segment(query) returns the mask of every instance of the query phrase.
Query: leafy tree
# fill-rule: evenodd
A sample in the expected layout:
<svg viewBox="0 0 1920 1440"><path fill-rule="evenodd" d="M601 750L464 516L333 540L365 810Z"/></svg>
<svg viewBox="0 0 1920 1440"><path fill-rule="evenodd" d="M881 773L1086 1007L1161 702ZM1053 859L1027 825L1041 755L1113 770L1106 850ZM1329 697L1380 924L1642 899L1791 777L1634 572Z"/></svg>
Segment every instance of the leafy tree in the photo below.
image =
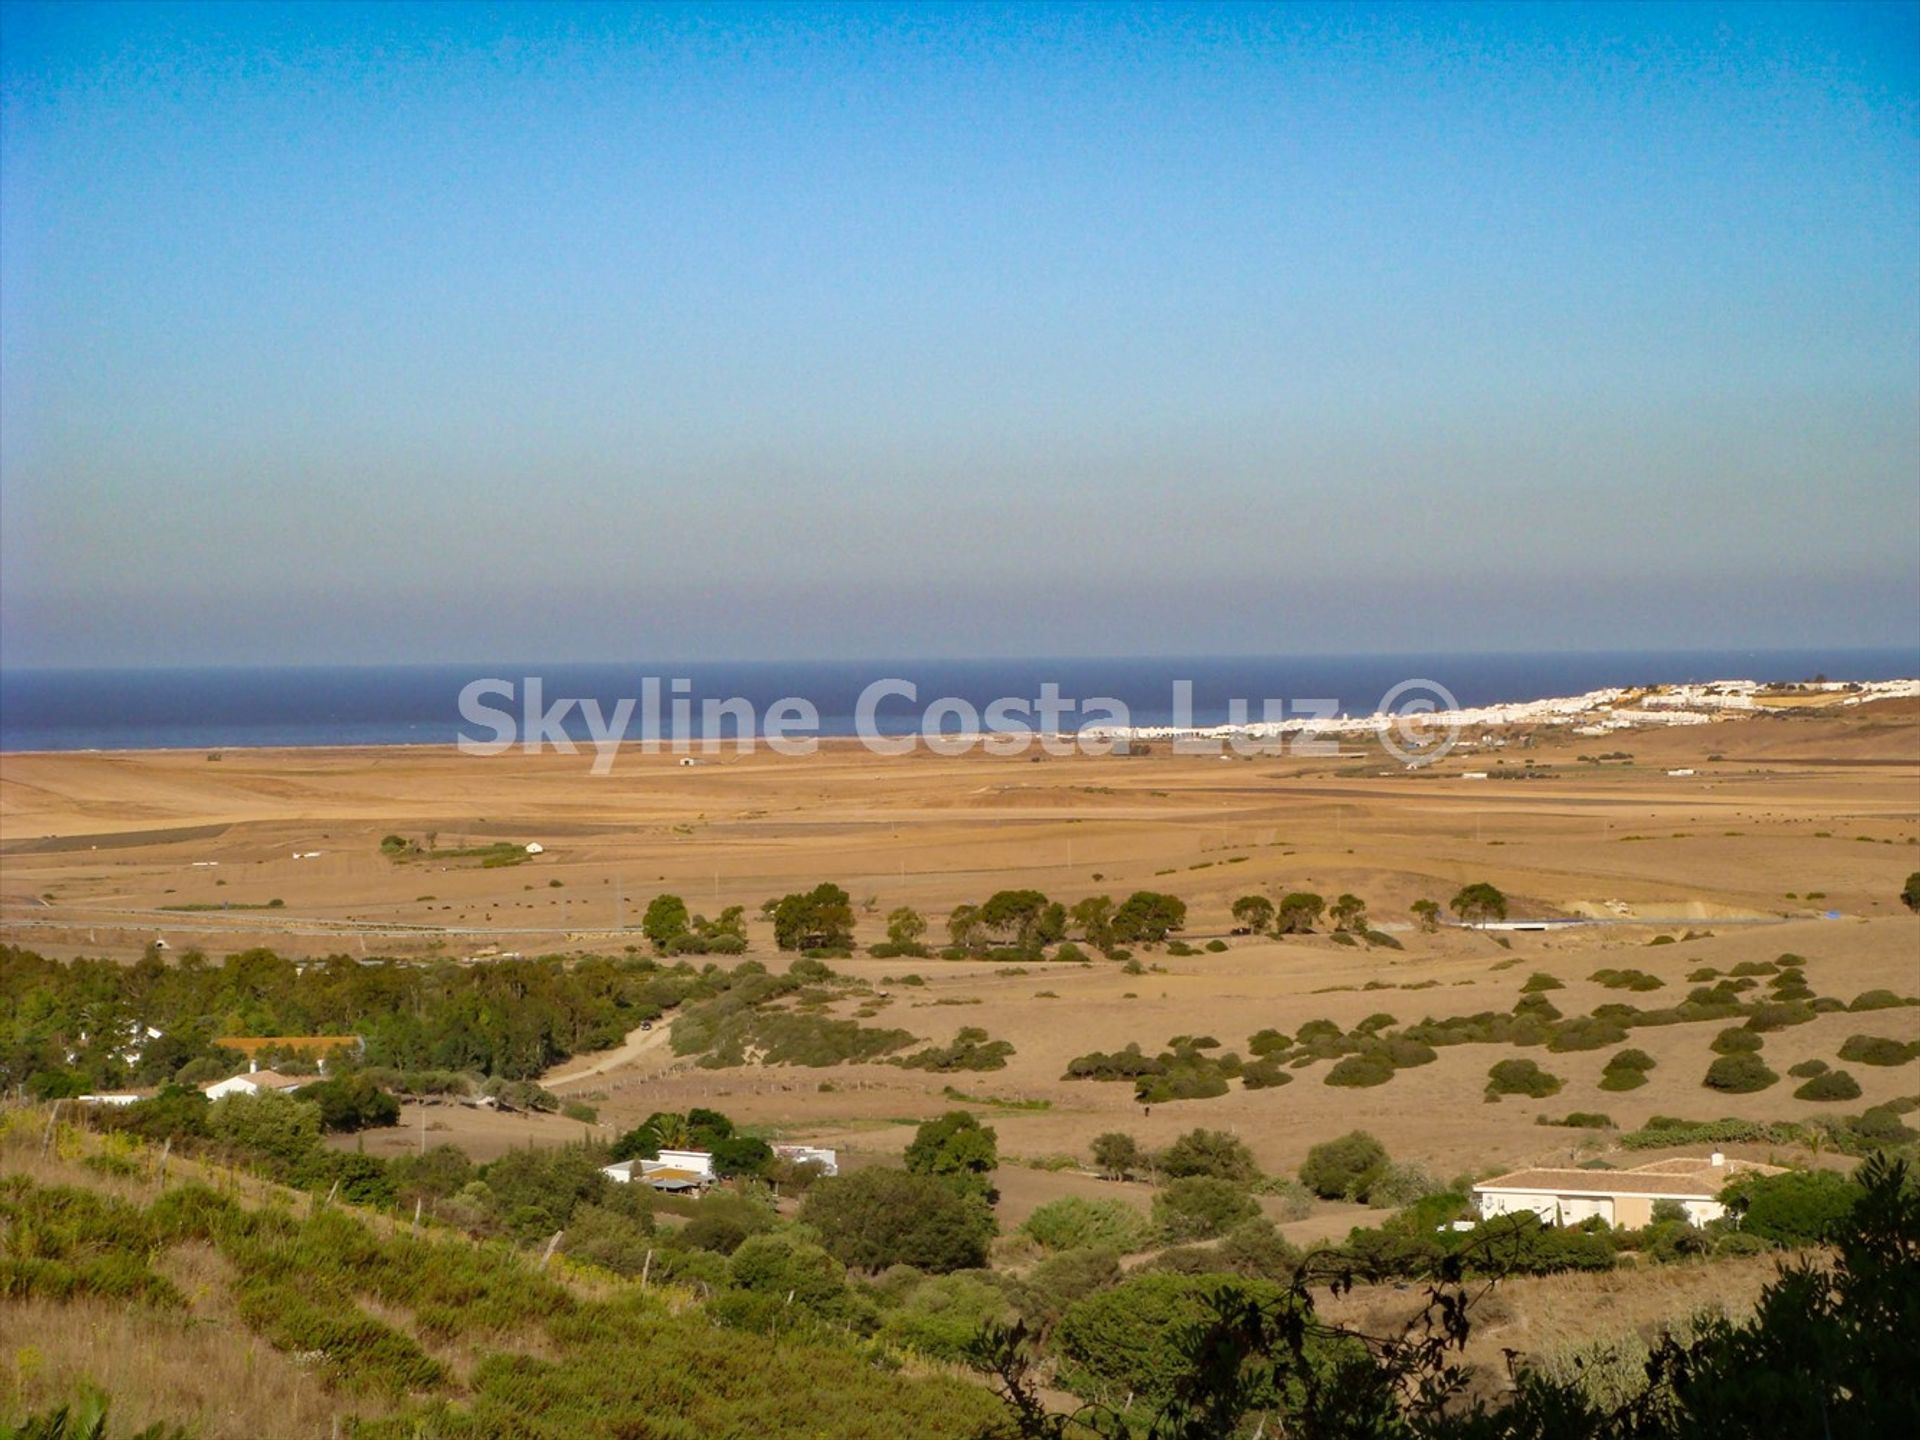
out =
<svg viewBox="0 0 1920 1440"><path fill-rule="evenodd" d="M852 944L854 915L850 897L844 889L831 883L822 883L809 892L791 893L777 902L773 916L776 943L780 949L790 951L844 948Z"/></svg>
<svg viewBox="0 0 1920 1440"><path fill-rule="evenodd" d="M1256 935L1265 934L1273 922L1276 913L1273 903L1263 895L1252 894L1241 897L1233 902L1231 913L1238 931Z"/></svg>
<svg viewBox="0 0 1920 1440"><path fill-rule="evenodd" d="M1902 889L1900 898L1908 910L1920 912L1920 871L1915 871L1908 876Z"/></svg>
<svg viewBox="0 0 1920 1440"><path fill-rule="evenodd" d="M886 920L886 931L889 943L897 947L911 947L919 945L927 929L927 922L916 910L902 906L890 912Z"/></svg>
<svg viewBox="0 0 1920 1440"><path fill-rule="evenodd" d="M1274 929L1279 935L1311 933L1320 922L1325 906L1324 897L1312 892L1292 892L1283 897L1278 907Z"/></svg>
<svg viewBox="0 0 1920 1440"><path fill-rule="evenodd" d="M261 1157L284 1167L296 1167L310 1158L319 1146L321 1109L289 1095L266 1091L258 1095L232 1094L212 1103L208 1112L208 1131L213 1140L245 1154Z"/></svg>
<svg viewBox="0 0 1920 1440"><path fill-rule="evenodd" d="M689 913L686 905L680 895L662 894L653 898L646 909L642 921L642 931L659 952L664 952L677 940L689 933L690 926Z"/></svg>
<svg viewBox="0 0 1920 1440"><path fill-rule="evenodd" d="M1169 1177L1206 1176L1249 1185L1260 1177L1260 1169L1252 1153L1245 1143L1228 1131L1197 1128L1184 1134L1158 1156L1156 1168Z"/></svg>
<svg viewBox="0 0 1920 1440"><path fill-rule="evenodd" d="M1219 1275L1185 1275L1151 1272L1131 1276L1119 1284L1068 1307L1052 1337L1063 1387L1083 1396L1119 1402L1125 1396L1152 1410L1170 1402L1206 1373L1189 1346L1189 1335L1210 1313L1212 1298L1226 1283L1238 1288L1250 1284ZM1252 1392L1255 1403L1265 1405L1275 1397L1270 1386L1258 1383ZM1254 1290L1263 1300L1278 1301L1280 1292L1274 1286ZM1205 1432L1218 1437L1234 1433L1231 1427ZM1117 1428L1114 1434L1145 1433Z"/></svg>
<svg viewBox="0 0 1920 1440"><path fill-rule="evenodd" d="M1833 1171L1788 1171L1779 1175L1744 1175L1731 1182L1722 1193L1722 1200L1739 1218L1742 1231L1792 1248L1823 1243L1851 1213L1862 1191L1850 1178Z"/></svg>
<svg viewBox="0 0 1920 1440"><path fill-rule="evenodd" d="M1326 1199L1365 1200L1374 1182L1385 1173L1390 1160L1384 1146L1366 1131L1354 1131L1337 1139L1312 1147L1300 1169L1299 1178L1314 1194Z"/></svg>
<svg viewBox="0 0 1920 1440"><path fill-rule="evenodd" d="M1091 1148L1095 1164L1108 1179L1127 1180L1145 1165L1145 1155L1135 1138L1123 1132L1105 1132L1095 1137Z"/></svg>
<svg viewBox="0 0 1920 1440"><path fill-rule="evenodd" d="M996 1132L965 1111L955 1110L919 1126L905 1153L905 1163L910 1173L939 1177L957 1184L960 1188L993 1200L991 1177L997 1166Z"/></svg>
<svg viewBox="0 0 1920 1440"><path fill-rule="evenodd" d="M712 1149L733 1134L732 1121L718 1112L697 1107L687 1112L655 1112L639 1125L616 1139L612 1148L612 1160L656 1159L662 1149Z"/></svg>
<svg viewBox="0 0 1920 1440"><path fill-rule="evenodd" d="M964 949L973 949L978 942L981 925L979 907L972 904L962 904L954 907L949 915L946 926L952 945Z"/></svg>
<svg viewBox="0 0 1920 1440"><path fill-rule="evenodd" d="M982 1266L994 1227L992 1212L978 1193L966 1191L934 1176L873 1165L814 1185L801 1206L799 1220L815 1229L826 1249L847 1266L875 1272L900 1263L938 1273Z"/></svg>
<svg viewBox="0 0 1920 1440"><path fill-rule="evenodd" d="M319 1105L321 1129L332 1132L349 1132L396 1125L401 1110L398 1101L362 1074L350 1073L303 1087L296 1094L301 1101Z"/></svg>
<svg viewBox="0 0 1920 1440"><path fill-rule="evenodd" d="M1049 903L1046 896L1037 890L1001 890L989 897L976 913L976 924L999 940L1020 949L1032 949L1043 942L1044 921L1048 920Z"/></svg>
<svg viewBox="0 0 1920 1440"><path fill-rule="evenodd" d="M1366 902L1352 893L1342 893L1329 908L1328 915L1338 932L1360 932L1367 928Z"/></svg>
<svg viewBox="0 0 1920 1440"><path fill-rule="evenodd" d="M1259 1216L1259 1204L1242 1185L1206 1176L1191 1176L1173 1181L1155 1192L1152 1202L1153 1222L1167 1242L1178 1243L1217 1238L1237 1225Z"/></svg>
<svg viewBox="0 0 1920 1440"><path fill-rule="evenodd" d="M724 1178L748 1177L761 1179L770 1173L776 1156L767 1142L757 1137L747 1136L731 1136L715 1143L712 1148L713 1163L716 1174Z"/></svg>
<svg viewBox="0 0 1920 1440"><path fill-rule="evenodd" d="M1114 914L1111 929L1113 938L1123 943L1158 943L1164 941L1170 933L1185 928L1187 909L1185 902L1171 895L1148 891L1139 891L1130 896Z"/></svg>
<svg viewBox="0 0 1920 1440"><path fill-rule="evenodd" d="M1425 933L1432 933L1438 931L1440 920L1441 908L1436 901L1424 898L1413 903L1409 908L1419 930Z"/></svg>
<svg viewBox="0 0 1920 1440"><path fill-rule="evenodd" d="M1068 912L1069 922L1087 943L1103 951L1111 948L1116 943L1112 927L1115 906L1111 898L1104 895L1094 895L1075 903Z"/></svg>
<svg viewBox="0 0 1920 1440"><path fill-rule="evenodd" d="M1509 902L1502 892L1487 882L1478 882L1466 886L1457 892L1450 902L1450 909L1465 923L1479 925L1507 918Z"/></svg>

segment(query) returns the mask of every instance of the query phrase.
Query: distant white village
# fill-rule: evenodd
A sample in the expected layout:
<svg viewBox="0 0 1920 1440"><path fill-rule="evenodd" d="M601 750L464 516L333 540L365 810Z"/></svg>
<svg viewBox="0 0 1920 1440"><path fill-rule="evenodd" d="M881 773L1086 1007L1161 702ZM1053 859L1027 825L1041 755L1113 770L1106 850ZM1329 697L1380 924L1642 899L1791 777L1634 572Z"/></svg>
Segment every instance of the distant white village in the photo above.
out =
<svg viewBox="0 0 1920 1440"><path fill-rule="evenodd" d="M1920 698L1920 678L1865 682L1812 682L1783 686L1744 679L1673 685L1602 689L1575 696L1435 711L1411 716L1380 713L1326 717L1291 716L1285 719L1195 727L1153 726L1093 726L1080 734L1098 739L1216 742L1386 733L1398 723L1411 723L1425 729L1459 732L1529 726L1563 727L1576 736L1599 737L1633 729L1700 725L1739 720L1811 703L1850 707L1888 699Z"/></svg>

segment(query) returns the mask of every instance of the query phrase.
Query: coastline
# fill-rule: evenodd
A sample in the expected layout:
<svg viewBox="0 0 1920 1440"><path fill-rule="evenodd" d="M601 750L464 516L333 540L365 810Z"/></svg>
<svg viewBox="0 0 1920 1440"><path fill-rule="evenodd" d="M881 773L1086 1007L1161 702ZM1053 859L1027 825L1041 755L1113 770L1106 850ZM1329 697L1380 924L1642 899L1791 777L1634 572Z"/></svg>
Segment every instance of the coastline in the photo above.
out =
<svg viewBox="0 0 1920 1440"><path fill-rule="evenodd" d="M1640 728L1709 724L1798 710L1856 706L1890 700L1920 698L1920 677L1868 681L1822 680L1786 685L1749 679L1607 687L1576 694L1445 709L1289 716L1279 720L1230 720L1206 724L1089 724L1073 730L1028 730L1035 738L1058 741L1217 742L1273 740L1288 737L1380 734L1392 729L1563 727L1595 737ZM340 758L462 751L458 734L444 740L228 741L168 745L0 747L0 757L26 757L218 755L229 751L255 756L321 753ZM706 759L740 752L742 743L730 734L710 751L694 736L683 745L664 734L649 747L636 736L620 748L673 759L684 756ZM823 747L861 746L858 734L835 727L802 736ZM980 742L1001 731L965 729L945 732L949 740ZM568 732L580 753L591 753L594 744L588 734ZM917 749L926 739L909 730L888 729L886 738L914 737ZM766 748L765 735L755 732L753 749Z"/></svg>

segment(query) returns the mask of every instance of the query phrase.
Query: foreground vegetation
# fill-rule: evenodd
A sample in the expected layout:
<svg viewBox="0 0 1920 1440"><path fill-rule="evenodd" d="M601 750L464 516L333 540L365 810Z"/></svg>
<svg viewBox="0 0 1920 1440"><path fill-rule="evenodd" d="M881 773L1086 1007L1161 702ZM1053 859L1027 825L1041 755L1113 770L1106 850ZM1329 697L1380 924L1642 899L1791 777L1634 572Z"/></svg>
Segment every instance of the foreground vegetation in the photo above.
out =
<svg viewBox="0 0 1920 1440"><path fill-rule="evenodd" d="M1150 1160L1179 1204L1158 1205L1150 1228L1128 1206L1079 1201L1044 1206L1021 1231L1027 1263L988 1271L993 1132L961 1112L923 1126L902 1170L872 1169L813 1184L795 1218L783 1218L757 1189L677 1203L604 1182L591 1155L514 1155L462 1180L442 1151L421 1162L420 1188L495 1207L498 1238L479 1244L396 1206L394 1218L188 1166L117 1133L92 1137L27 1108L0 1119L0 1305L105 1303L204 1325L208 1296L181 1285L172 1257L198 1246L220 1257L221 1307L356 1408L344 1431L355 1436L567 1436L591 1433L1029 1437L1369 1436L1702 1436L1758 1433L1772 1414L1786 1433L1894 1434L1917 1400L1903 1352L1920 1294L1920 1200L1903 1163L1872 1158L1856 1178L1795 1172L1737 1186L1738 1224L1703 1233L1664 1217L1639 1236L1544 1228L1525 1217L1441 1235L1432 1223L1458 1200L1426 1195L1343 1245L1300 1254L1241 1202L1263 1180L1232 1136L1197 1130ZM1520 1367L1505 1387L1460 1360L1488 1287L1515 1273L1611 1265L1626 1248L1681 1263L1732 1238L1751 1248L1827 1244L1789 1261L1750 1319L1697 1317L1654 1339L1637 1376L1601 1345L1570 1372ZM1299 1183L1320 1193L1382 1198L1407 1182L1376 1143L1359 1134L1315 1148ZM1322 1297L1391 1274L1417 1278L1427 1305L1393 1333L1363 1335L1319 1318ZM632 1139L641 1149L725 1118L655 1116ZM1128 1272L1121 1251L1210 1233L1209 1245L1178 1244ZM941 1361L976 1367L1003 1396L932 1372ZM1039 1402L1041 1382L1082 1397L1070 1413ZM1126 1162L1121 1137L1104 1137L1107 1160Z"/></svg>

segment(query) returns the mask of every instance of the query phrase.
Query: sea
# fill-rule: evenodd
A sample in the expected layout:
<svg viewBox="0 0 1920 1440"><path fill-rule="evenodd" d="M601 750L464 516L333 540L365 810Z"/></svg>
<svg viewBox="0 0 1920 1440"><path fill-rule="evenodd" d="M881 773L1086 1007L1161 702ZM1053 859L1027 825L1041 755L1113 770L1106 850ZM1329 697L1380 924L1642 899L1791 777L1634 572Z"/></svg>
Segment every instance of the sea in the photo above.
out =
<svg viewBox="0 0 1920 1440"><path fill-rule="evenodd" d="M804 734L854 735L859 696L874 681L894 680L876 711L875 729L895 736L917 730L931 702L953 696L982 714L995 699L1035 700L1050 683L1065 700L1118 699L1132 725L1225 724L1237 700L1255 720L1268 713L1373 714L1394 688L1409 679L1435 683L1465 707L1580 694L1607 687L1717 680L1879 680L1920 676L1920 649L1810 649L852 661L670 661L637 663L493 664L270 668L0 669L0 752L453 744L461 735L489 739L496 732L462 715L461 692L477 679L501 682L479 703L522 716L531 679L537 680L542 711L562 699L596 699L607 716L621 699L641 700L652 676L669 726L675 697L688 700L696 717L704 700L744 699L762 721L775 702L795 696L810 703L819 718ZM559 723L577 741L589 737L582 709L574 705ZM1072 710L1060 729L1078 728ZM1190 686L1184 712L1179 682Z"/></svg>

